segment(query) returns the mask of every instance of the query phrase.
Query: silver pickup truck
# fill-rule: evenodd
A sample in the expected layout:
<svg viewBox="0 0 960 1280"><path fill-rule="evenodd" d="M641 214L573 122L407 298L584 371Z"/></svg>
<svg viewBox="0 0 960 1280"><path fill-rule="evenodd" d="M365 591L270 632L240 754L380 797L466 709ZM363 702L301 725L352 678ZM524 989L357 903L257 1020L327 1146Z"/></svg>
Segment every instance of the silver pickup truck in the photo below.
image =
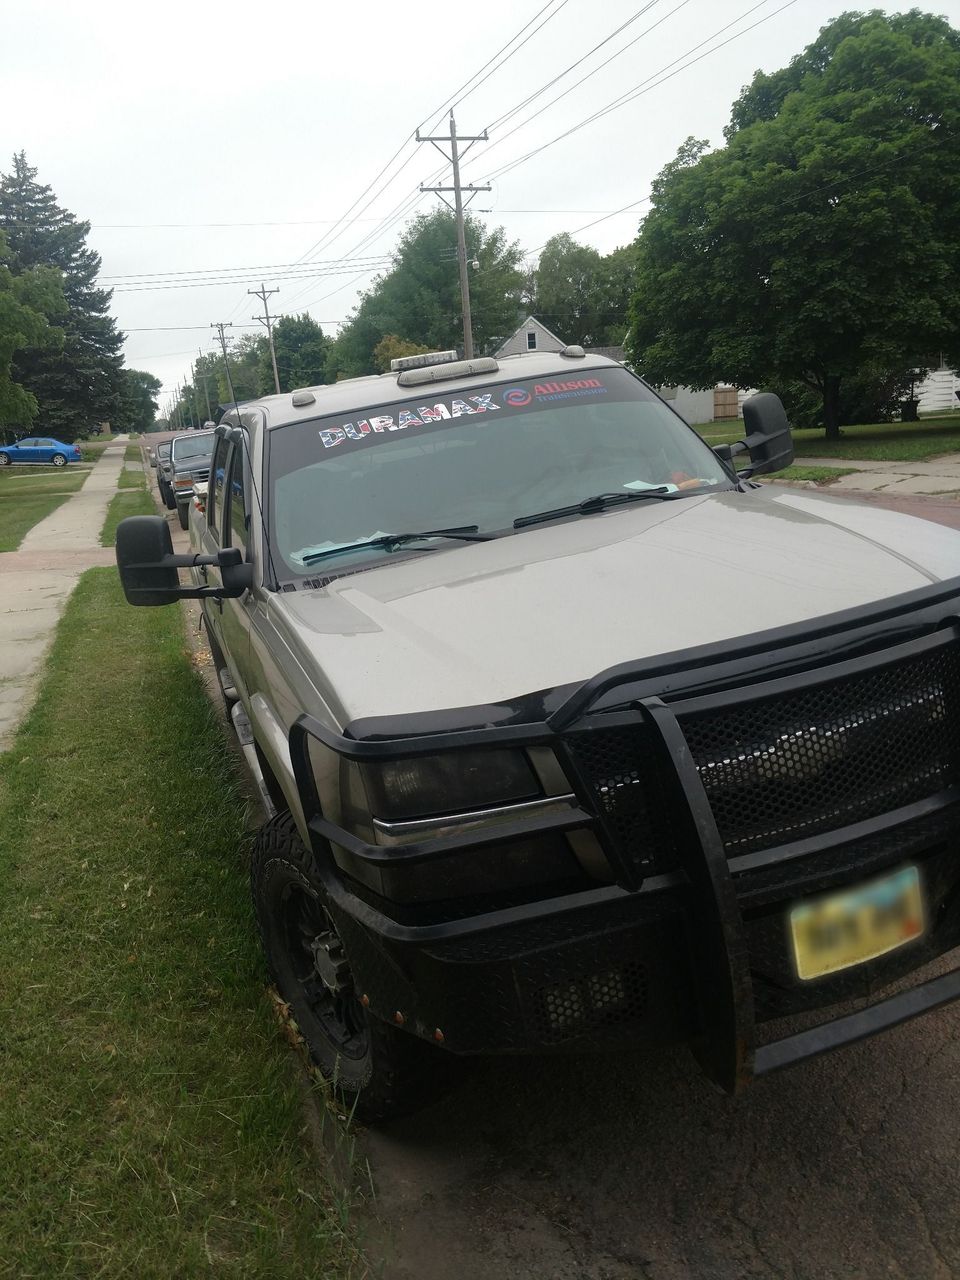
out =
<svg viewBox="0 0 960 1280"><path fill-rule="evenodd" d="M435 1092L443 1064L457 1055L612 1049L642 1041L687 1041L715 1083L737 1093L756 1077L877 1032L960 997L960 968L944 970L942 957L960 943L960 533L849 500L750 480L791 461L790 431L777 397L761 394L744 403L744 442L712 450L647 386L622 366L571 347L560 353L462 361L453 352L404 359L389 373L245 403L218 426L205 510L190 513L192 553L174 556L164 520L140 516L120 524L116 553L128 601L148 606L199 596L225 695L275 811L258 835L251 872L256 913L269 967L317 1063L371 1120L408 1109Z"/></svg>

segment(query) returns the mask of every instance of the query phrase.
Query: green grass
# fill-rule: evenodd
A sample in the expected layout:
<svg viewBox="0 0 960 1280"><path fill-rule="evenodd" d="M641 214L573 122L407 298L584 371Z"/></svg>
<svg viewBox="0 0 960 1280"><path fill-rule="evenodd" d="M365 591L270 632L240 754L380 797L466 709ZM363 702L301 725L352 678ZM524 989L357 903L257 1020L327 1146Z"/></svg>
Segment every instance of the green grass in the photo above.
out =
<svg viewBox="0 0 960 1280"><path fill-rule="evenodd" d="M796 457L831 457L887 461L919 461L960 450L960 421L955 413L938 417L926 417L916 424L889 423L860 425L844 427L839 442L826 442L823 430L801 430L793 432ZM743 439L743 422L697 424L694 428L710 446Z"/></svg>
<svg viewBox="0 0 960 1280"><path fill-rule="evenodd" d="M89 474L86 470L78 472L66 468L54 471L48 468L43 473L33 472L21 477L20 473L11 473L6 470L0 472L0 499L11 498L27 494L50 493L71 493L77 491L83 484Z"/></svg>
<svg viewBox="0 0 960 1280"><path fill-rule="evenodd" d="M142 471L133 471L123 470L118 479L118 488L122 490L142 489L146 487L146 478Z"/></svg>
<svg viewBox="0 0 960 1280"><path fill-rule="evenodd" d="M301 1075L271 1011L249 903L244 802L234 763L184 646L181 611L127 607L112 568L85 573L60 625L38 701L0 767L0 1042L4 1047L0 1089L0 1275L20 1279L48 1277L341 1277L366 1274L303 1127Z"/></svg>
<svg viewBox="0 0 960 1280"><path fill-rule="evenodd" d="M124 455L125 461L142 462L142 454L139 445L127 444Z"/></svg>
<svg viewBox="0 0 960 1280"><path fill-rule="evenodd" d="M144 487L133 489L121 490L111 500L100 537L101 546L115 546L117 524L123 519L135 515L156 515L156 507L151 496Z"/></svg>
<svg viewBox="0 0 960 1280"><path fill-rule="evenodd" d="M856 473L854 468L840 468L820 466L813 466L793 465L768 477L757 477L761 479L775 479L789 481L811 481L819 485L827 485L845 475Z"/></svg>
<svg viewBox="0 0 960 1280"><path fill-rule="evenodd" d="M68 496L59 496L48 493L36 493L2 492L0 496L0 552L16 550L26 533L34 526L68 500Z"/></svg>

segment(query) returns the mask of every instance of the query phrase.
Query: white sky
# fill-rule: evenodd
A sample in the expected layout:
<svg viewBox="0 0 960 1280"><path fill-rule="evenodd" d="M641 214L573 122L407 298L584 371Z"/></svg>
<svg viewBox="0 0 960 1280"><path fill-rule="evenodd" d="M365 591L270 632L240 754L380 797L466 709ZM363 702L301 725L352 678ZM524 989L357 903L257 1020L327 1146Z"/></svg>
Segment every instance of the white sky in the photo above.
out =
<svg viewBox="0 0 960 1280"><path fill-rule="evenodd" d="M6 8L0 62L0 172L21 148L66 208L94 223L89 243L103 256L103 283L116 286L112 309L127 337L126 362L160 376L167 392L185 376L198 347L213 349L210 321L250 324L260 304L245 291L303 256L318 261L289 274L270 304L278 312L308 310L332 335L372 277L371 263L331 261L385 254L403 227L380 223L442 163L433 147L407 144L390 173L412 155L402 173L326 246L313 249L414 130L532 19L549 19L503 67L463 97L456 114L460 133L478 133L557 75L644 7L648 11L548 92L492 134L486 147L639 35L633 47L483 157L480 142L463 164L463 181L483 183L496 169L567 129L679 59L678 67L735 35L726 46L498 179L474 204L529 251L557 232L574 230L646 195L653 178L689 134L720 144L731 103L756 70L780 68L841 10L876 6L825 0L769 0L491 0L459 6L446 0L251 3L169 0L160 7L105 0L35 0ZM605 252L633 238L644 204L585 229L578 237ZM133 290L146 274L236 269L234 282ZM929 7L960 26L960 0L940 0Z"/></svg>

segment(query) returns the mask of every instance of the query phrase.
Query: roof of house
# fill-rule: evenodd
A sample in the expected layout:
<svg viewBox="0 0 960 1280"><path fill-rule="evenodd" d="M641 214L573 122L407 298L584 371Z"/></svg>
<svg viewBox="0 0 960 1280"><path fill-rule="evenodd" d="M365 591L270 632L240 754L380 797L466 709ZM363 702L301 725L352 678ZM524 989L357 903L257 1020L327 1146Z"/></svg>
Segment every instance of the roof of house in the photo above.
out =
<svg viewBox="0 0 960 1280"><path fill-rule="evenodd" d="M494 357L498 356L522 333L535 329L539 330L562 348L565 344L564 340L554 333L541 321L529 314L517 327L500 345L493 353Z"/></svg>
<svg viewBox="0 0 960 1280"><path fill-rule="evenodd" d="M623 363L626 357L624 348L621 344L620 346L608 346L587 348L587 353L593 355L599 355L618 362Z"/></svg>

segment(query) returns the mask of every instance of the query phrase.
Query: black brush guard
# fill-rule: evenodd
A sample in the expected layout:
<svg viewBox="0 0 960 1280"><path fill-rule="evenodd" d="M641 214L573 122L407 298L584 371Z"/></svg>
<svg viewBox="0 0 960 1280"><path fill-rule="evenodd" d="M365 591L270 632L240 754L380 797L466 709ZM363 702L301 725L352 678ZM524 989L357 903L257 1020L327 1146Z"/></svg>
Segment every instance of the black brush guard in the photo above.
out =
<svg viewBox="0 0 960 1280"><path fill-rule="evenodd" d="M418 947L489 933L587 908L624 903L640 893L644 871L614 846L571 744L586 735L642 725L657 745L660 761L669 761L665 783L676 854L689 891L694 975L701 1031L693 1047L706 1074L727 1093L741 1092L754 1078L857 1041L960 998L960 967L855 1012L760 1045L745 928L735 879L740 871L808 855L862 836L893 831L908 818L960 807L960 786L944 786L923 800L776 848L730 857L683 727L691 717L811 689L828 692L848 680L892 670L909 661L960 653L960 578L874 606L833 615L818 624L772 630L749 640L710 646L613 668L579 685L535 697L544 714L530 718L530 702L359 722L338 734L306 714L292 728L289 739L294 770L323 884L333 904L365 929L396 945ZM399 846L370 845L322 815L309 753L311 736L342 758L357 762L384 762L469 748L550 746L572 781L579 803L562 812ZM370 868L411 866L544 833L581 830L597 834L619 883L449 920L415 925L400 923L359 897L334 862L329 845L336 845ZM948 707L960 724L960 705Z"/></svg>

